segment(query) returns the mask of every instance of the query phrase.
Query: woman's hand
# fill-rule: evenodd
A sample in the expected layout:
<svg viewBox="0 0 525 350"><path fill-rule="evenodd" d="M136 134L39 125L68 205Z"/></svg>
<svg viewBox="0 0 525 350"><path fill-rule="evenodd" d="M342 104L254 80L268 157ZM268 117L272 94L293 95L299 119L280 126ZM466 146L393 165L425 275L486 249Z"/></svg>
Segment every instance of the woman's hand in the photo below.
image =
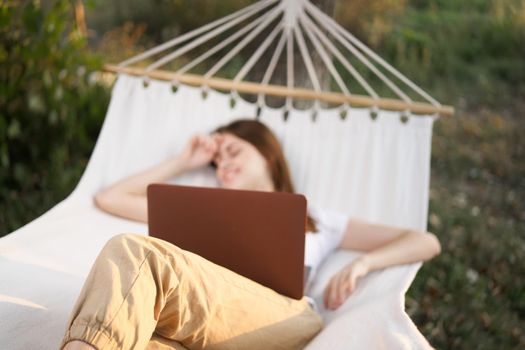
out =
<svg viewBox="0 0 525 350"><path fill-rule="evenodd" d="M344 302L355 289L358 279L365 276L369 273L370 269L366 260L362 257L360 257L352 262L352 263L346 266L332 277L327 286L324 292L324 304L326 308L334 310L341 306Z"/></svg>
<svg viewBox="0 0 525 350"><path fill-rule="evenodd" d="M203 166L210 163L219 148L218 137L202 134L196 134L190 139L180 155L180 156L184 163L185 170L192 170Z"/></svg>

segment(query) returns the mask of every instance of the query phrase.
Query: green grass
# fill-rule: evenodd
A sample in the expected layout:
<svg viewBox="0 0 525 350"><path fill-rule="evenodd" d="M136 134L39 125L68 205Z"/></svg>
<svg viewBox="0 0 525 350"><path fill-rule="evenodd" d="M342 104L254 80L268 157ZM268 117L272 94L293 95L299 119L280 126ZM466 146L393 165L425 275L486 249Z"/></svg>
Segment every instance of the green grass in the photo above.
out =
<svg viewBox="0 0 525 350"><path fill-rule="evenodd" d="M442 254L422 267L408 293L406 303L408 312L432 345L440 349L459 348L494 349L519 349L525 347L525 335L523 324L525 313L525 228L525 165L523 161L525 150L525 127L519 118L504 117L486 112L441 119L436 123L433 139L432 169L429 218L429 230L439 237L443 250Z"/></svg>

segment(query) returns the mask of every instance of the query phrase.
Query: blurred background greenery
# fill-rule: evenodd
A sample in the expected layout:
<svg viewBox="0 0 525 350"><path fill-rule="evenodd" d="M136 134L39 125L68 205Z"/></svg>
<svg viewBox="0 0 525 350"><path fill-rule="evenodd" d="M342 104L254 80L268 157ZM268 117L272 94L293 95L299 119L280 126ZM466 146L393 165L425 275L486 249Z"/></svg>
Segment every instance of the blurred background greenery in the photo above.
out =
<svg viewBox="0 0 525 350"><path fill-rule="evenodd" d="M443 245L443 253L422 267L408 293L406 300L407 311L425 336L436 348L525 349L525 157L525 0L367 0L331 0L335 19L397 68L441 101L456 106L455 117L439 119L434 128L429 221L428 231L436 233ZM0 236L7 234L42 214L69 194L75 186L86 165L102 124L110 97L110 86L97 73L103 63L114 63L253 2L246 0L112 0L62 0L32 1L0 1Z"/></svg>

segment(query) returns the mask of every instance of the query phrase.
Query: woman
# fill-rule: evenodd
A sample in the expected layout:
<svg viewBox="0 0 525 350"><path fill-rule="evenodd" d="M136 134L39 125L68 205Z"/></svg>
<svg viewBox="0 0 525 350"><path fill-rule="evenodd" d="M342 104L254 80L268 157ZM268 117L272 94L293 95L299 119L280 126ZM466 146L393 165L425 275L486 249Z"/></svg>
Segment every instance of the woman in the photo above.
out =
<svg viewBox="0 0 525 350"><path fill-rule="evenodd" d="M192 253L155 238L132 234L121 234L109 240L94 264L73 311L62 345L66 350L81 349L145 348L150 349L298 349L303 347L322 329L322 321L311 299L306 296L300 300L291 299ZM175 176L210 164L215 167L218 184L224 188L253 190L294 192L287 164L277 138L264 124L254 120L238 120L215 130L211 135L198 134L192 137L182 152L158 165L121 181L97 194L95 198L96 205L107 212L134 220L147 222L147 208L146 189L149 183L165 181ZM336 310L351 294L360 278L375 270L390 266L427 260L440 253L440 242L430 233L369 223L349 218L344 214L308 206L306 229L305 264L312 268L307 281L312 281L318 266L335 249L350 249L365 252L360 257L336 273L329 282L324 292L324 307Z"/></svg>

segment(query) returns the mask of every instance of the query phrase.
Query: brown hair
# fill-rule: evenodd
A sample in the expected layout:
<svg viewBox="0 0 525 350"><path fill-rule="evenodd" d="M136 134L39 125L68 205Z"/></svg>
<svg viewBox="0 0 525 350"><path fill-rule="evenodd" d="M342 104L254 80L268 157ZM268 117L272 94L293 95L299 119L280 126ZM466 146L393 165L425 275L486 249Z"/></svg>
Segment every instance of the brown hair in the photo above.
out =
<svg viewBox="0 0 525 350"><path fill-rule="evenodd" d="M275 190L281 192L295 193L294 187L291 178L287 163L280 144L273 132L263 123L252 119L238 119L226 125L218 127L211 133L230 133L252 144L263 156L266 160L269 167ZM317 227L313 218L308 214L304 231L317 232ZM211 166L217 167L212 161Z"/></svg>

